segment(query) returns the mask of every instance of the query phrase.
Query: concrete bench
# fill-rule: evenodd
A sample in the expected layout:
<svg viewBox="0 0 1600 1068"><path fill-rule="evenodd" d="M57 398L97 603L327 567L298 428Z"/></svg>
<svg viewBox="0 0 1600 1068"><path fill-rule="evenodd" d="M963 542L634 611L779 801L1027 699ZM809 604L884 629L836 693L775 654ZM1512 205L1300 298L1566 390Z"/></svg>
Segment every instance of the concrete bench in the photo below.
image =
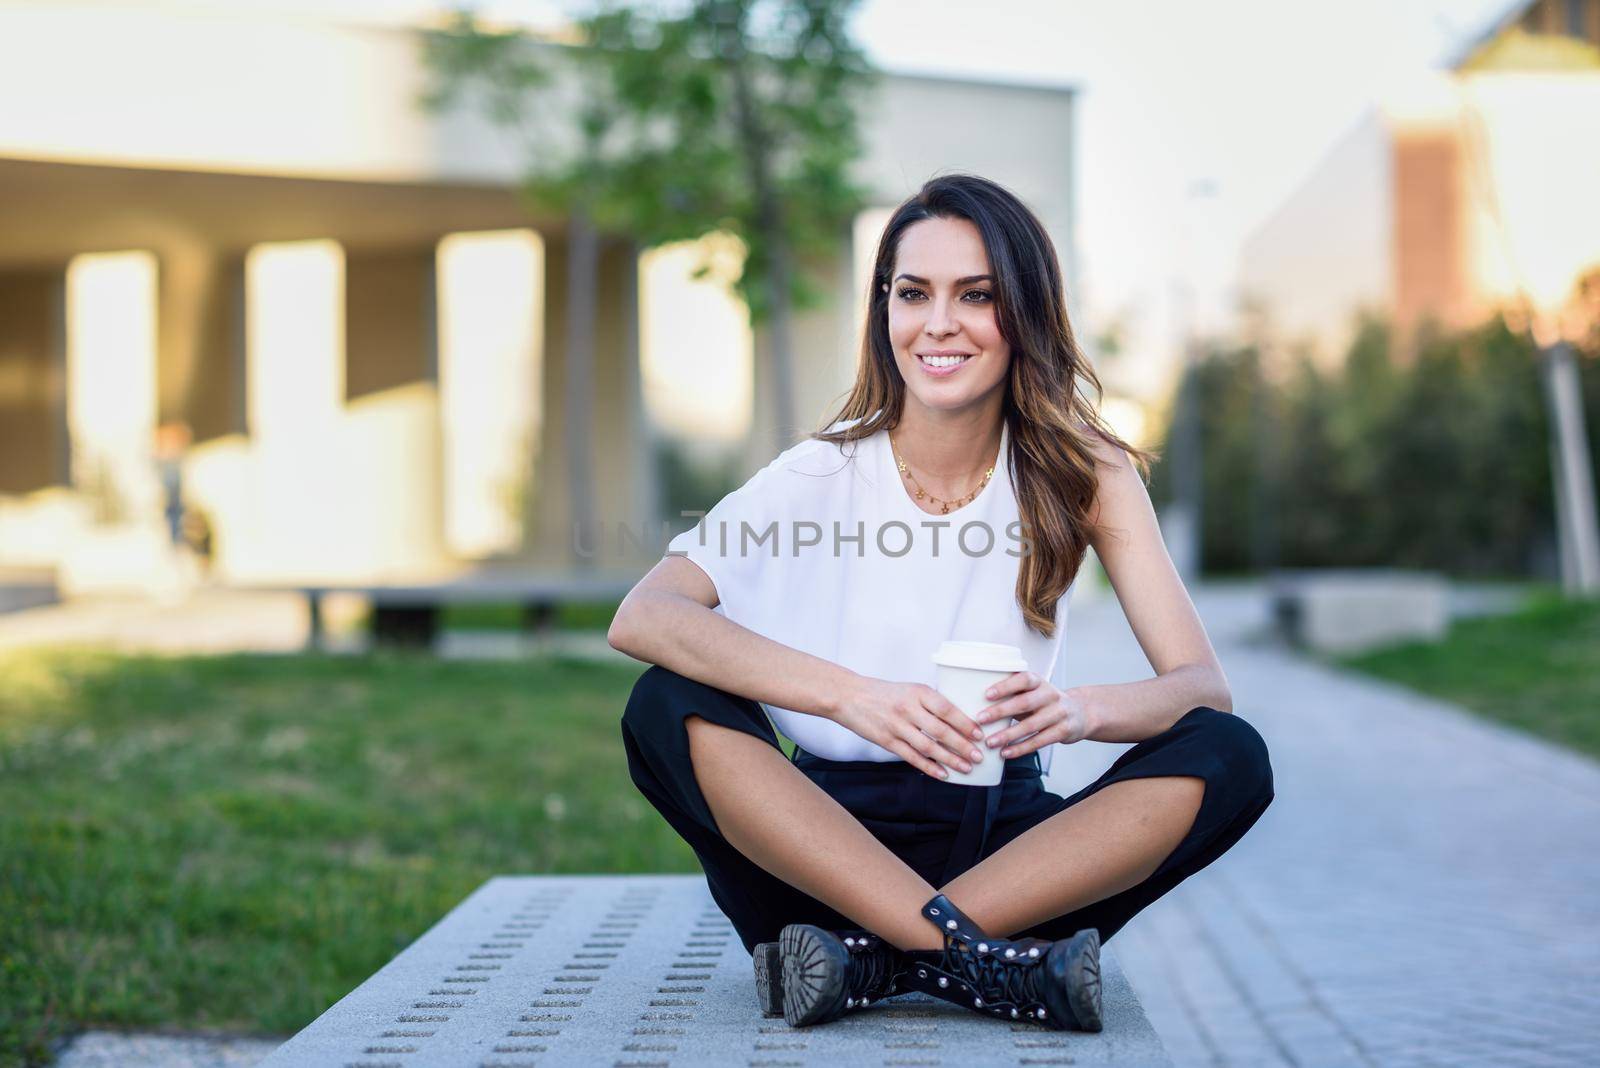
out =
<svg viewBox="0 0 1600 1068"><path fill-rule="evenodd" d="M50 570L29 568L13 568L0 566L0 614L59 603L60 595L54 573Z"/></svg>
<svg viewBox="0 0 1600 1068"><path fill-rule="evenodd" d="M331 593L354 593L366 597L372 605L372 639L376 645L430 647L437 637L439 612L447 605L472 604L521 604L525 630L536 631L548 628L558 604L622 598L640 578L637 574L567 572L546 574L483 571L437 581L406 583L299 584L290 586L250 587L294 590L306 597L309 616L308 646L318 648L324 636L323 599Z"/></svg>
<svg viewBox="0 0 1600 1068"><path fill-rule="evenodd" d="M1273 572L1269 581L1272 612L1277 630L1292 645L1332 653L1356 652L1394 642L1439 639L1447 632L1450 618L1450 585L1441 575L1390 569L1329 569Z"/></svg>
<svg viewBox="0 0 1600 1068"><path fill-rule="evenodd" d="M894 1065L1167 1065L1171 1063L1109 946L1102 956L1106 1027L1102 1033L1056 1032L1034 1025L991 1020L917 992L888 1000L832 1023L797 1030L760 1014L756 1004L750 956L713 902L703 876L499 876L485 883L408 948L263 1061L260 1068L429 1068L581 1065L620 1068Z"/></svg>

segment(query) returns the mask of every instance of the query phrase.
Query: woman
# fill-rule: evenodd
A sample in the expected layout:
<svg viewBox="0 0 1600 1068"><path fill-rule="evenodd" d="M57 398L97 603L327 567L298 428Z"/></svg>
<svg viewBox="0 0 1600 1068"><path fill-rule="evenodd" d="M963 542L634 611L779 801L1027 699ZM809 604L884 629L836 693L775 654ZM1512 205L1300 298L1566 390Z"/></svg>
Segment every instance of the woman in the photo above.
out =
<svg viewBox="0 0 1600 1068"><path fill-rule="evenodd" d="M1037 218L1007 190L978 176L935 177L893 213L876 252L857 383L829 428L788 449L671 543L669 553L624 599L608 633L611 645L647 663L621 721L633 781L700 858L711 893L753 955L761 1008L797 1026L830 1020L886 996L917 990L986 1013L1062 1029L1101 1029L1098 948L1136 913L1233 846L1274 797L1268 753L1259 733L1232 713L1228 682L1163 544L1140 473L1151 458L1108 432L1080 387L1100 385L1072 336L1054 246ZM1131 684L1065 688L1061 642L1071 590L1092 545L1157 676ZM979 720L1017 718L990 738L1006 760L1001 784L985 788L940 781L981 756L982 727L932 688L932 653L947 638L1016 645L1029 665L993 688ZM1065 799L1042 788L1051 745L1088 739L1135 743L1097 781ZM768 715L797 746L784 758Z"/></svg>

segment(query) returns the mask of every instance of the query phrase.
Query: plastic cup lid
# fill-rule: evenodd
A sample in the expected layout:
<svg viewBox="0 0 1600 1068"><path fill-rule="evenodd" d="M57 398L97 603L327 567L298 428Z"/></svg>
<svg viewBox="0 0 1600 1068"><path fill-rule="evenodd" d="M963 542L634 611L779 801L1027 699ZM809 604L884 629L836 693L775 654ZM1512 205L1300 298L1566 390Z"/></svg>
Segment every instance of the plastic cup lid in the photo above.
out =
<svg viewBox="0 0 1600 1068"><path fill-rule="evenodd" d="M1011 645L971 641L944 641L933 657L935 664L943 666L996 671L1012 672L1028 670L1028 665L1019 648Z"/></svg>

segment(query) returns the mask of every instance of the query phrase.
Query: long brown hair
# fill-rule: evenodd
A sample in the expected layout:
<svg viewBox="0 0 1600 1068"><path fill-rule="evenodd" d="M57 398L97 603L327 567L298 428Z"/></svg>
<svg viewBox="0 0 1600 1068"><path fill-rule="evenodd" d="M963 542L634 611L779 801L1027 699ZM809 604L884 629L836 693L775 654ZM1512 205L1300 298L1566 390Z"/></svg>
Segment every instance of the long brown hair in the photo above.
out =
<svg viewBox="0 0 1600 1068"><path fill-rule="evenodd" d="M1092 386L1098 399L1104 389L1077 343L1068 317L1062 275L1054 246L1040 221L1015 195L993 181L973 175L955 174L932 178L893 213L880 240L869 285L866 323L855 382L843 407L810 437L839 444L899 426L905 391L887 330L887 292L901 236L910 225L929 218L961 218L972 222L980 232L990 262L999 328L1012 353L1002 408L1011 440L1009 467L1027 547L1019 562L1016 597L1029 627L1045 637L1054 636L1056 605L1076 576L1089 546L1091 510L1098 481L1091 434L1127 451L1145 478L1157 454L1126 444L1103 423L1084 387ZM827 429L843 419L852 424L831 432Z"/></svg>

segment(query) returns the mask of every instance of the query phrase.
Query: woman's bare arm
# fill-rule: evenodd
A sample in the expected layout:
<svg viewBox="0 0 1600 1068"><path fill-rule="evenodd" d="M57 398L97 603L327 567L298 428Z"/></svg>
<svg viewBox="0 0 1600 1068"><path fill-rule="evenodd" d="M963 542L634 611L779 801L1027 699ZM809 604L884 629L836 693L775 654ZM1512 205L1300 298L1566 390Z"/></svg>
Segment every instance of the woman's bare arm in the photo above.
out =
<svg viewBox="0 0 1600 1068"><path fill-rule="evenodd" d="M931 685L875 679L767 638L711 610L720 602L714 584L698 566L683 556L669 555L657 564L624 598L607 633L611 646L639 660L658 665L721 690L779 707L824 717L892 753L933 777L947 777L947 766L966 772L982 754L973 742L983 737L977 724Z"/></svg>
<svg viewBox="0 0 1600 1068"><path fill-rule="evenodd" d="M1098 443L1099 483L1091 519L1100 525L1090 539L1129 623L1157 676L1136 682L1082 687L1076 691L1090 706L1091 739L1110 742L1138 742L1166 730L1191 708L1201 705L1232 712L1230 686L1197 612L1169 556L1144 483L1125 452L1103 440Z"/></svg>
<svg viewBox="0 0 1600 1068"><path fill-rule="evenodd" d="M831 718L839 711L848 690L864 680L854 671L762 636L711 610L720 602L714 584L698 566L683 556L665 556L624 598L607 633L610 645L636 659L663 667L720 689L779 707Z"/></svg>

